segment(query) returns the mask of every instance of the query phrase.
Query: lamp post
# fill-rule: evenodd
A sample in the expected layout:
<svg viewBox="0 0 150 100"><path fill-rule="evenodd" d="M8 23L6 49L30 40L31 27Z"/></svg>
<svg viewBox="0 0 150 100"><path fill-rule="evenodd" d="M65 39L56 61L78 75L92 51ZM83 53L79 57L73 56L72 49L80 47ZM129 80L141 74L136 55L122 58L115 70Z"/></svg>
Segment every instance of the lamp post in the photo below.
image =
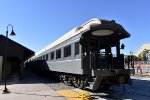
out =
<svg viewBox="0 0 150 100"><path fill-rule="evenodd" d="M13 31L13 26L10 24L8 24L6 32L5 44L5 48L3 49L5 49L4 54L4 77L5 87L3 91L3 93L9 93L9 92L6 86L7 85L6 82L7 81L6 78L6 74L7 70L6 72L7 67L6 69L7 65L6 62L7 64L7 49L8 35L8 27L11 26L12 27L12 31L11 31L10 35L14 36L15 34L14 29Z"/></svg>
<svg viewBox="0 0 150 100"><path fill-rule="evenodd" d="M150 55L150 50L147 50L146 55L146 59L148 66L148 71L147 71L149 74L149 63L150 65L149 61L150 57L149 59Z"/></svg>
<svg viewBox="0 0 150 100"><path fill-rule="evenodd" d="M150 65L149 67L150 61L150 51L148 51L147 62L148 60L148 72L149 74L149 69Z"/></svg>
<svg viewBox="0 0 150 100"><path fill-rule="evenodd" d="M134 61L133 52L130 51L130 57L131 67L134 69L132 70L136 70L134 68ZM133 74L135 74L135 71L133 71Z"/></svg>

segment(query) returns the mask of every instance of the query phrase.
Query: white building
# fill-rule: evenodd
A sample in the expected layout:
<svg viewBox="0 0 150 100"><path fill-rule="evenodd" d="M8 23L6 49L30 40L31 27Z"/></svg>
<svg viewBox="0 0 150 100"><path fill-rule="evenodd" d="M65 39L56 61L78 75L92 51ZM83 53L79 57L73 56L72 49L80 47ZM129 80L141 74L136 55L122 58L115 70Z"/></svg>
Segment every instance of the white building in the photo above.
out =
<svg viewBox="0 0 150 100"><path fill-rule="evenodd" d="M150 50L150 43L146 43L148 44L143 44L140 48L134 55L138 56L142 51L146 49L149 50Z"/></svg>

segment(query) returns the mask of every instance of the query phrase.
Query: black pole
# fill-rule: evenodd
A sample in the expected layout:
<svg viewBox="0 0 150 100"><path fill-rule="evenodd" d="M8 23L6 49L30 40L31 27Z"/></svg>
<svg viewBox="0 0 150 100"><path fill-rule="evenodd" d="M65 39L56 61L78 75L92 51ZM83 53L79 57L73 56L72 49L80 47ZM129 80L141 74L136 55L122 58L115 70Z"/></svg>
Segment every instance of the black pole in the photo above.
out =
<svg viewBox="0 0 150 100"><path fill-rule="evenodd" d="M4 95L6 93L10 93L7 88L7 82L6 71L7 73L6 69L7 70L6 66L7 68L7 50L8 36L8 27L11 26L12 28L12 32L9 34L14 35L15 35L14 31L13 30L13 26L10 24L8 24L6 32L5 45L5 46L4 50L5 48L4 53L4 81L5 87L3 91Z"/></svg>
<svg viewBox="0 0 150 100"><path fill-rule="evenodd" d="M6 68L7 64L6 66L7 60L7 48L8 34L8 25L7 27L6 35L5 42L5 50L4 54L5 52L4 57L4 81L5 87L3 91L3 93L9 93L8 88L7 90L7 85L6 72L7 69Z"/></svg>

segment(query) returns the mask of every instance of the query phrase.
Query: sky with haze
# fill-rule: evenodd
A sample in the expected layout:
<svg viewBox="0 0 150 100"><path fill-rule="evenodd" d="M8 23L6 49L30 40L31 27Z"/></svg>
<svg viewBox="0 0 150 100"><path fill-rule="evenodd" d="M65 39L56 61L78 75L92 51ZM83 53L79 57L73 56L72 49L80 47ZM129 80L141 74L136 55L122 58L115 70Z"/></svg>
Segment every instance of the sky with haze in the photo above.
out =
<svg viewBox="0 0 150 100"><path fill-rule="evenodd" d="M150 26L150 0L0 0L0 34L6 35L6 29L8 24L12 24L16 33L16 36L14 37L9 36L11 39L23 45L36 52L40 51L42 49L72 29L80 25L93 18L99 18L111 20L115 20L115 21L123 26L131 35L131 37L127 39L120 41L125 44L125 49L121 51L121 52L129 55L130 51L135 52L145 43L150 43L150 30L149 32ZM9 28L9 31L11 31L11 28Z"/></svg>

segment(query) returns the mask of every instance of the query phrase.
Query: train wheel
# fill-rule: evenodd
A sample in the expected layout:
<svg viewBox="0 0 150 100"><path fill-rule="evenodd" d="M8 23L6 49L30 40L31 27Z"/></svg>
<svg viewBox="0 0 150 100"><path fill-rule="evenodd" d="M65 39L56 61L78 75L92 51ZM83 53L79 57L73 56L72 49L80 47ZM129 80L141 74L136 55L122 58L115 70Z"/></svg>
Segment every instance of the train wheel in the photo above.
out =
<svg viewBox="0 0 150 100"><path fill-rule="evenodd" d="M69 77L68 80L68 85L73 85L73 81L72 77Z"/></svg>
<svg viewBox="0 0 150 100"><path fill-rule="evenodd" d="M63 82L63 75L60 75L59 78L60 81Z"/></svg>
<svg viewBox="0 0 150 100"><path fill-rule="evenodd" d="M78 87L78 81L76 77L74 77L73 80L73 85L76 87Z"/></svg>
<svg viewBox="0 0 150 100"><path fill-rule="evenodd" d="M64 75L64 79L62 80L64 80L64 84L68 85L68 79L67 75Z"/></svg>
<svg viewBox="0 0 150 100"><path fill-rule="evenodd" d="M64 80L64 84L68 85L68 81L66 80Z"/></svg>
<svg viewBox="0 0 150 100"><path fill-rule="evenodd" d="M79 79L78 83L79 81L78 86L78 88L84 89L85 87L85 83L83 79Z"/></svg>

